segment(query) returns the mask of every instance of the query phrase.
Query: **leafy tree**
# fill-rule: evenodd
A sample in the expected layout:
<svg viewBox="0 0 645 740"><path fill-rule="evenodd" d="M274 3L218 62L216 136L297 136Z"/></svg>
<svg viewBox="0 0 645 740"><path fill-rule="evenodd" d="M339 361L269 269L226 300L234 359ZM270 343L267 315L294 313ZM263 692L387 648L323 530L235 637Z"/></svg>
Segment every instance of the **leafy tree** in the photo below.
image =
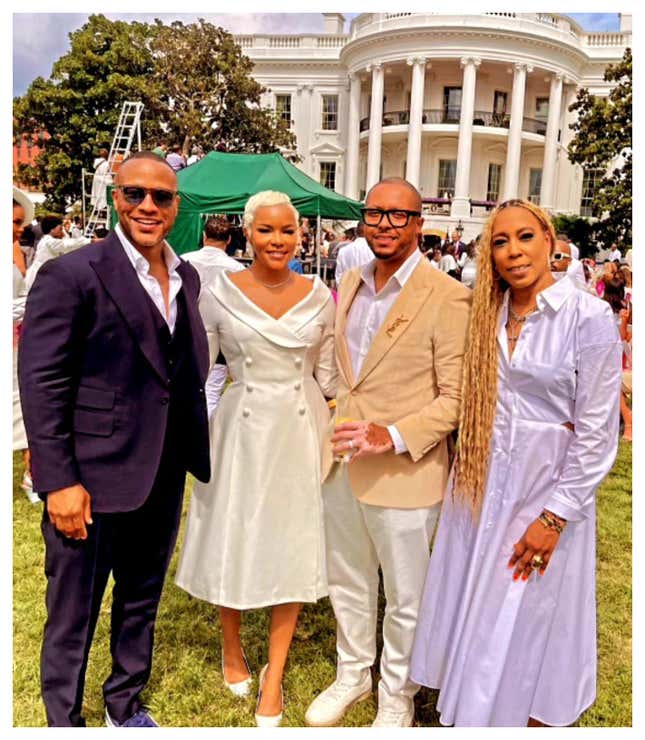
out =
<svg viewBox="0 0 645 740"><path fill-rule="evenodd" d="M230 33L199 18L197 23L185 25L179 21L165 26L157 19L152 49L155 60L155 75L159 82L164 110L163 125L171 139L182 144L186 152L190 144L200 145L206 151L214 149L230 152L260 153L295 148L295 138L285 123L271 111L260 107L260 95L265 89L251 77L253 62L243 54Z"/></svg>
<svg viewBox="0 0 645 740"><path fill-rule="evenodd" d="M632 237L632 52L627 48L620 62L607 68L604 77L605 81L616 83L607 98L593 97L586 88L581 89L570 110L578 112L577 121L572 125L575 135L568 147L569 159L587 169L598 169L606 173L597 187L592 202L592 214L600 220L594 224L593 237L597 243L606 246L615 241L622 241L625 247L631 247Z"/></svg>
<svg viewBox="0 0 645 740"><path fill-rule="evenodd" d="M57 61L48 80L39 77L33 81L25 95L14 100L14 135L46 131L51 137L43 141L43 148L33 168L22 166L19 175L19 180L42 188L47 195L47 206L59 210L81 196L81 168L91 169L99 147L109 147L115 131L122 103L126 100L143 100L151 124L157 128L155 110L157 106L154 90L153 58L149 48L149 28L148 24L108 20L103 15L92 15L82 28L70 34L70 50Z"/></svg>
<svg viewBox="0 0 645 740"><path fill-rule="evenodd" d="M587 219L576 215L558 214L552 218L556 233L565 233L580 250L580 258L593 257L595 253L596 249L593 224Z"/></svg>
<svg viewBox="0 0 645 740"><path fill-rule="evenodd" d="M47 196L47 207L60 211L81 196L81 169L91 169L99 147L109 147L115 132L122 104L126 100L144 102L142 123L143 145L152 148L163 137L187 147L195 143L207 150L215 148L225 151L264 152L295 148L295 137L273 112L260 107L261 86L250 77L252 62L244 56L229 33L204 21L188 25L177 22L165 27L159 20L152 24L111 21L101 15L91 15L84 26L70 35L70 50L55 63L49 79L36 78L24 96L14 99L14 135L45 131L49 134L34 167L22 166L16 176L20 181L42 188Z"/></svg>

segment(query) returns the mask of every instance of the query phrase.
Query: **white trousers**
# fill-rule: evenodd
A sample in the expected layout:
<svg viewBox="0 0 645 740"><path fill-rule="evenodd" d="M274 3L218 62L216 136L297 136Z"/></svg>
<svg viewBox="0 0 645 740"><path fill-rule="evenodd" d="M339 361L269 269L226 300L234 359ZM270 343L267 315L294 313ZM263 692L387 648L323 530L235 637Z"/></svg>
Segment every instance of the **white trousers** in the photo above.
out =
<svg viewBox="0 0 645 740"><path fill-rule="evenodd" d="M409 702L419 687L409 679L409 664L418 612L429 559L429 547L440 509L440 503L428 508L408 509L385 508L361 503L353 496L349 486L346 465L338 464L323 488L327 564L330 598L337 622L338 679L351 684L359 683L376 660L377 607L380 565L383 576L386 604L383 622L383 647L380 667L379 704L389 703L395 705Z"/></svg>

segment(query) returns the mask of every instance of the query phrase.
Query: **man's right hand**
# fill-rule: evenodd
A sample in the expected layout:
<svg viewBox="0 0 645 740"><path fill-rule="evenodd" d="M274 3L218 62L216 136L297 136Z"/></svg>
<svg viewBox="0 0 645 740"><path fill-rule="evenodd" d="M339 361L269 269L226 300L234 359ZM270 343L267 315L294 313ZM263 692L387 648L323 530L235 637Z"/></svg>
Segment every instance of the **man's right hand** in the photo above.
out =
<svg viewBox="0 0 645 740"><path fill-rule="evenodd" d="M50 520L57 530L67 537L82 540L87 539L87 533L86 524L92 524L90 494L80 483L75 485L47 493L47 509Z"/></svg>

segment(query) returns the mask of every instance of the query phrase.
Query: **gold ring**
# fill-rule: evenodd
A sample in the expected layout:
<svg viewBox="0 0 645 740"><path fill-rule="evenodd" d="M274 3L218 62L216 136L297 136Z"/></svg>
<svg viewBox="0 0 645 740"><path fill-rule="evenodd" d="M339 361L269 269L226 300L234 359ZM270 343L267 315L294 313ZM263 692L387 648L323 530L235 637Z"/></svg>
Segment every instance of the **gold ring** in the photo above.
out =
<svg viewBox="0 0 645 740"><path fill-rule="evenodd" d="M534 555L530 562L530 564L533 569L537 569L541 568L544 562L542 556L539 554L535 554L537 555Z"/></svg>

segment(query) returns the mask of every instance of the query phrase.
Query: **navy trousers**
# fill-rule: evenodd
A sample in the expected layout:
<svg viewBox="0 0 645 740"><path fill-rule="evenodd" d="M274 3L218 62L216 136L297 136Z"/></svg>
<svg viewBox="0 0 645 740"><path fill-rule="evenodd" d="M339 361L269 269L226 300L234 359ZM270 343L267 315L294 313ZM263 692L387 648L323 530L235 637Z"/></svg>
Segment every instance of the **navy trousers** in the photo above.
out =
<svg viewBox="0 0 645 740"><path fill-rule="evenodd" d="M87 661L102 600L110 571L114 578L113 601L111 615L111 641L112 671L103 686L104 701L112 718L121 724L140 708L139 694L147 683L151 670L155 620L164 580L178 531L186 472L166 445L152 491L142 506L133 512L93 514L86 541L68 539L55 530L44 511L42 531L46 546L45 571L47 578L46 606L47 614L41 656L41 687L49 726L86 726L81 713Z"/></svg>

